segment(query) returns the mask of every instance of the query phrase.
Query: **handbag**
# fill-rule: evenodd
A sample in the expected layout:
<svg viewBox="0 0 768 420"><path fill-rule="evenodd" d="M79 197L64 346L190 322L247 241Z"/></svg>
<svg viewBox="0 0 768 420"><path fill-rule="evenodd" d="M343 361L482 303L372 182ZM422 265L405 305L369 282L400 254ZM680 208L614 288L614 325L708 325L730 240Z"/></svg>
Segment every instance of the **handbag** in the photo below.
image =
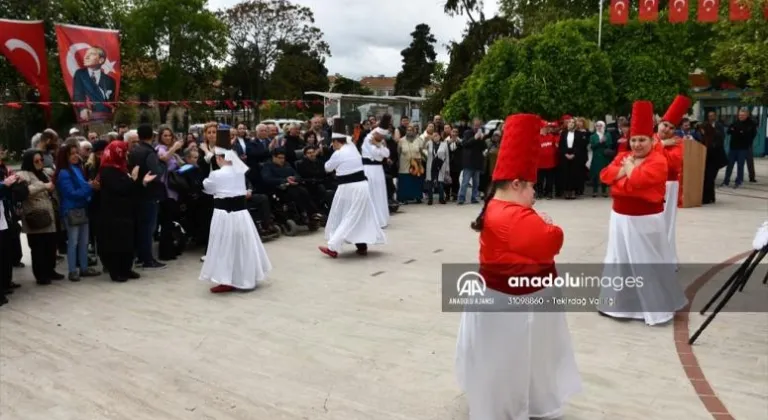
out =
<svg viewBox="0 0 768 420"><path fill-rule="evenodd" d="M29 212L24 216L24 220L29 229L34 230L39 230L44 229L48 227L53 223L53 219L48 211L43 209L34 209Z"/></svg>
<svg viewBox="0 0 768 420"><path fill-rule="evenodd" d="M423 175L424 173L424 169L422 165L421 160L417 159L411 159L409 170L409 173L414 176L419 177Z"/></svg>
<svg viewBox="0 0 768 420"><path fill-rule="evenodd" d="M70 209L67 213L67 224L70 226L79 226L87 224L89 220L85 208L76 208L74 209Z"/></svg>

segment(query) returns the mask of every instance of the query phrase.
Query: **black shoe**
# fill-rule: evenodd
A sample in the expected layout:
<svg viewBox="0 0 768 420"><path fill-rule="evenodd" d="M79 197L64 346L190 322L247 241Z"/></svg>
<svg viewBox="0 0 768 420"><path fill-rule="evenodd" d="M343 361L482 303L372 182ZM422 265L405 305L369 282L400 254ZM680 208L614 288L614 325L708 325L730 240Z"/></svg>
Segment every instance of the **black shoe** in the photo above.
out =
<svg viewBox="0 0 768 420"><path fill-rule="evenodd" d="M750 179L749 182L752 183L757 183L757 180L755 179Z"/></svg>
<svg viewBox="0 0 768 420"><path fill-rule="evenodd" d="M141 278L141 275L138 273L132 270L127 273L127 277L130 279L137 279Z"/></svg>
<svg viewBox="0 0 768 420"><path fill-rule="evenodd" d="M11 282L10 284L10 288L12 289L16 289L21 287L21 284L15 283L16 282Z"/></svg>
<svg viewBox="0 0 768 420"><path fill-rule="evenodd" d="M102 274L101 273L101 272L91 268L87 268L86 270L81 270L80 275L80 277L96 277Z"/></svg>
<svg viewBox="0 0 768 420"><path fill-rule="evenodd" d="M114 282L123 283L128 281L128 277L122 276L111 276L111 280Z"/></svg>
<svg viewBox="0 0 768 420"><path fill-rule="evenodd" d="M440 201L439 199L439 203L445 205L443 204L447 204L447 203L445 199L441 199Z"/></svg>
<svg viewBox="0 0 768 420"><path fill-rule="evenodd" d="M15 264L12 266L15 268L23 268L27 266L22 262L19 262Z"/></svg>
<svg viewBox="0 0 768 420"><path fill-rule="evenodd" d="M51 279L40 279L36 281L37 286L38 285L48 285L52 284L52 283Z"/></svg>
<svg viewBox="0 0 768 420"><path fill-rule="evenodd" d="M150 263L146 263L142 265L141 266L142 269L161 269L166 267L166 264L161 263L157 261L153 261Z"/></svg>
<svg viewBox="0 0 768 420"><path fill-rule="evenodd" d="M52 280L62 280L66 277L65 276L61 274L54 271L48 277Z"/></svg>
<svg viewBox="0 0 768 420"><path fill-rule="evenodd" d="M479 201L477 200L471 200L471 204L479 204Z"/></svg>

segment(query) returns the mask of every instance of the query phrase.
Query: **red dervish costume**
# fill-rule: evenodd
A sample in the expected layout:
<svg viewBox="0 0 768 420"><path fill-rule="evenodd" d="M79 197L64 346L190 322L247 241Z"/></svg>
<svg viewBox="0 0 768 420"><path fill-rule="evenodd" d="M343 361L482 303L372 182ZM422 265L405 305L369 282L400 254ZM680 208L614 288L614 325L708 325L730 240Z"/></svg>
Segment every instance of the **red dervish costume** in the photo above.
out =
<svg viewBox="0 0 768 420"><path fill-rule="evenodd" d="M488 286L484 296L492 299L497 307L489 311L463 312L457 344L456 370L460 385L467 395L471 420L527 420L531 417L558 417L568 398L581 390L581 380L575 362L565 313L537 311L535 305L509 304L509 299L551 297L559 293L556 289L524 286L510 287L507 279L511 276L544 276L555 272L555 258L563 245L563 230L547 222L528 205L499 199L499 191L486 206L480 238L480 273ZM539 153L541 149L539 116L524 114L507 117L503 130L503 136L493 178L493 182L518 180L534 183L537 175Z"/></svg>
<svg viewBox="0 0 768 420"><path fill-rule="evenodd" d="M558 159L558 151L559 133L554 133L549 130L557 129L558 124L550 122L543 124L546 132L540 135L541 149L539 154L538 167L537 194L541 197L552 198L555 188L555 184Z"/></svg>
<svg viewBox="0 0 768 420"><path fill-rule="evenodd" d="M662 151L654 145L646 156L640 156L634 151L619 153L611 164L602 170L600 176L602 182L609 185L613 202L603 276L622 279L641 278L644 283L630 287L605 287L601 289L599 311L609 317L640 319L651 325L667 322L674 318L674 313L686 305L687 301L682 288L675 275L675 267L672 263L664 216L664 204L668 171L666 159ZM642 136L652 139L653 134L653 104L646 101L639 101L633 105L631 137ZM621 174L625 159L635 159L634 168L630 175Z"/></svg>
<svg viewBox="0 0 768 420"><path fill-rule="evenodd" d="M676 136L672 136L676 143L666 146L661 142L665 139L660 139L657 134L656 139L655 146L666 158L668 166L668 173L666 185L666 191L664 217L667 224L667 231L674 264L678 262L676 243L676 219L677 209L680 204L680 200L682 196L681 186L681 182L683 162L683 140ZM669 123L676 127L681 123L691 104L691 100L684 96L678 95L663 117L662 121Z"/></svg>

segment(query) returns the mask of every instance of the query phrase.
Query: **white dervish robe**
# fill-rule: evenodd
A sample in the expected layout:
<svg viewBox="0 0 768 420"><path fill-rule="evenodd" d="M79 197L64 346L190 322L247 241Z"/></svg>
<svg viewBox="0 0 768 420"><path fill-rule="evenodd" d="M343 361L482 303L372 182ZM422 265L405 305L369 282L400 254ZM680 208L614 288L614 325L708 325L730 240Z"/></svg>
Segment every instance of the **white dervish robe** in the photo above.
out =
<svg viewBox="0 0 768 420"><path fill-rule="evenodd" d="M200 279L218 284L227 285L240 289L253 289L257 283L265 279L272 267L255 225L247 209L229 212L221 209L214 209L213 216L211 221L209 241L205 260L201 270ZM217 199L246 196L246 183L244 174L237 172L230 164L212 172L203 182L204 192L213 196Z"/></svg>
<svg viewBox="0 0 768 420"><path fill-rule="evenodd" d="M364 165L364 171L367 178L372 199L379 224L383 228L387 226L389 221L389 206L387 194L386 181L383 165L377 164L375 165ZM377 162L382 162L389 157L390 152L384 141L377 146L372 142L373 134L372 132L365 137L364 142L361 148L362 154L362 158L371 160Z"/></svg>
<svg viewBox="0 0 768 420"><path fill-rule="evenodd" d="M672 261L666 221L663 213L635 216L626 215L611 211L608 240L603 276L611 278L626 279L641 279L642 286L634 285L630 287L601 287L599 310L612 317L643 320L649 325L663 324L672 320L676 311L680 310L686 306L688 302L682 286L677 279L676 266Z"/></svg>
<svg viewBox="0 0 768 420"><path fill-rule="evenodd" d="M667 236L670 246L671 263L676 267L679 263L676 244L676 218L678 206L679 185L679 181L666 181L666 191L663 216L665 220L667 232Z"/></svg>
<svg viewBox="0 0 768 420"><path fill-rule="evenodd" d="M386 244L386 237L380 226L372 199L368 181L362 181L340 184L335 193L325 228L325 238L328 243L328 249L340 253L343 243L360 244ZM343 176L365 171L361 156L353 143L348 143L334 152L325 164L325 171L330 172L335 171L337 176Z"/></svg>

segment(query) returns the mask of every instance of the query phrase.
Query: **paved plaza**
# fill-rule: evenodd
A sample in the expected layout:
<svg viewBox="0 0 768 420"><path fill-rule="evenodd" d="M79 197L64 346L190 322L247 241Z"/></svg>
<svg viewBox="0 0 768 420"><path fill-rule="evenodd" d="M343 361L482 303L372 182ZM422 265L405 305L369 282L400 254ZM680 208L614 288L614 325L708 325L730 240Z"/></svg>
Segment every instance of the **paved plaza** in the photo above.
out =
<svg viewBox="0 0 768 420"><path fill-rule="evenodd" d="M476 262L478 251L477 234L468 228L480 206L432 205L404 206L387 230L389 245L372 248L368 258L360 258L351 251L334 261L316 251L323 239L321 232L266 243L274 269L268 282L253 292L213 296L197 277L201 266L198 253L187 254L164 270L144 273L144 278L123 284L111 283L106 276L36 287L29 268L15 270L16 280L23 285L0 311L0 420L323 420L467 420L467 405L454 377L454 356L459 314L441 312L439 276L442 262ZM768 412L768 313L722 313L692 348L685 343L704 318L696 312L736 267L718 264L748 252L756 227L768 217L768 159L757 159L759 184L746 184L738 190L720 188L717 205L680 210L677 221L679 254L683 263L701 263L700 275L682 280L695 295L693 314L680 313L673 324L648 328L640 322L619 323L590 312L567 314L585 390L568 405L566 420L648 420L765 419ZM605 253L610 199L586 198L575 201L541 201L536 208L549 214L565 231L565 245L557 262L600 263ZM745 292L768 303L767 288L754 279ZM765 267L754 275L762 279Z"/></svg>

